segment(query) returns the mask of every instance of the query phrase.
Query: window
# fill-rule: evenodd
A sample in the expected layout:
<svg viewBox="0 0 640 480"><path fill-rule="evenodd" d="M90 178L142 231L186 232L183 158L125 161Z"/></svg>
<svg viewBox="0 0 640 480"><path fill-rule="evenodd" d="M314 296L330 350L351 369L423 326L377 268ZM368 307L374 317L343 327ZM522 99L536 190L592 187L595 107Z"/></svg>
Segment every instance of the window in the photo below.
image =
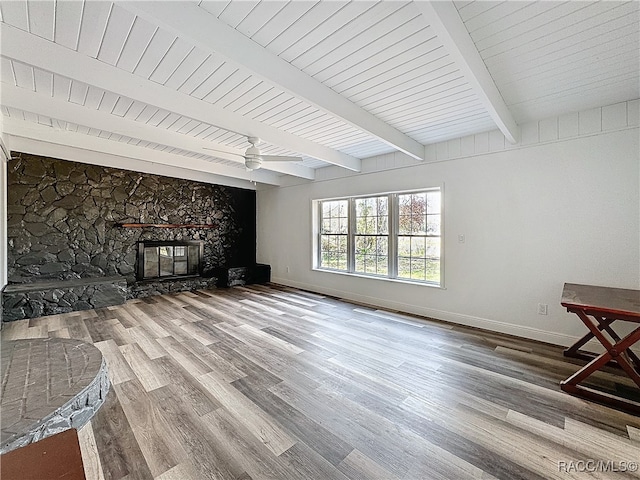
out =
<svg viewBox="0 0 640 480"><path fill-rule="evenodd" d="M363 197L355 197L313 202L317 207L319 230L316 266L321 269L440 285L442 280L441 275L441 192L440 188L414 192L395 193Z"/></svg>
<svg viewBox="0 0 640 480"><path fill-rule="evenodd" d="M355 229L354 233L355 249L355 272L378 275L388 275L388 199L385 195L381 197L362 198L355 199Z"/></svg>
<svg viewBox="0 0 640 480"><path fill-rule="evenodd" d="M403 278L440 283L440 225L441 221L440 204L440 192L433 191L398 195L398 278Z"/></svg>
<svg viewBox="0 0 640 480"><path fill-rule="evenodd" d="M346 271L347 267L348 219L348 200L339 200L322 202L320 250L320 267Z"/></svg>

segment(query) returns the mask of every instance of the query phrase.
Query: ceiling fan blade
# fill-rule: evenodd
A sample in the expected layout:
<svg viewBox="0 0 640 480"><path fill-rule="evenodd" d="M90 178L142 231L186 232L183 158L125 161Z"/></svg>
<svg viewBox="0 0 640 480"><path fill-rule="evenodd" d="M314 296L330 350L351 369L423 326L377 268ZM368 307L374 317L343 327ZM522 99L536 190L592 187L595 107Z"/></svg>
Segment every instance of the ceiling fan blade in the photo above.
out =
<svg viewBox="0 0 640 480"><path fill-rule="evenodd" d="M264 161L269 161L269 162L273 161L282 162L294 161L298 162L302 161L302 157L286 156L277 156L265 155L261 155L261 159Z"/></svg>

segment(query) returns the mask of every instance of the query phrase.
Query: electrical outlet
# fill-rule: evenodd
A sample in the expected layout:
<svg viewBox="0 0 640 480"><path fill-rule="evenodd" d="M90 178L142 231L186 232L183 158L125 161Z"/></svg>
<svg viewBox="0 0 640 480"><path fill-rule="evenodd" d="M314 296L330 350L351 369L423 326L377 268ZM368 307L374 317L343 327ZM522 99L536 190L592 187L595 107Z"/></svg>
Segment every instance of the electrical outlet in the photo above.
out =
<svg viewBox="0 0 640 480"><path fill-rule="evenodd" d="M459 234L458 237L458 242L461 243L465 243L465 235L463 234Z"/></svg>
<svg viewBox="0 0 640 480"><path fill-rule="evenodd" d="M540 315L547 315L548 313L548 305L539 303L538 305L537 312Z"/></svg>
<svg viewBox="0 0 640 480"><path fill-rule="evenodd" d="M288 266L286 266L286 273L290 273L290 267Z"/></svg>

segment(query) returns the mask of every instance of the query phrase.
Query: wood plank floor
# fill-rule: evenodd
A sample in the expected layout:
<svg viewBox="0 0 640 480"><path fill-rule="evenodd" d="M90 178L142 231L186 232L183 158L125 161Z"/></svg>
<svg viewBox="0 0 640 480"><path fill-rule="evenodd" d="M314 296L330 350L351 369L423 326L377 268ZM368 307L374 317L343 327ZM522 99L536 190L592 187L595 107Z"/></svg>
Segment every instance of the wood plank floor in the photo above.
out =
<svg viewBox="0 0 640 480"><path fill-rule="evenodd" d="M79 432L87 476L91 479L238 479L483 479L640 478L638 472L581 472L578 461L632 462L640 460L640 418L564 394L557 384L576 370L578 364L563 358L561 348L380 310L275 285L171 294L130 301L120 306L20 321L4 325L3 340L44 336L77 338L95 344L106 356L113 385L107 401L90 423ZM599 388L619 391L634 385L614 372L603 372L594 379Z"/></svg>

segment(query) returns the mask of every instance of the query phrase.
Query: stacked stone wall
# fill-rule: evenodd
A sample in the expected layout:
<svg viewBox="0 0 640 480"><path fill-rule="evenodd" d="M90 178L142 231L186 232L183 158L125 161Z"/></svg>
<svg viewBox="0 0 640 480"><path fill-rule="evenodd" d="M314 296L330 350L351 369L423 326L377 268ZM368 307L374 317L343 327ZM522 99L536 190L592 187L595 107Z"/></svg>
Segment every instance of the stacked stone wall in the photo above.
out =
<svg viewBox="0 0 640 480"><path fill-rule="evenodd" d="M198 279L192 283L182 279L174 286L161 281L140 286L136 280L137 242L145 240L204 240L203 277L211 277L215 269L224 266L250 265L255 263L255 191L67 161L26 154L16 154L17 158L8 163L8 280L11 285L56 280L60 281L111 276L123 276L129 285L128 296L142 296L180 289L199 288L216 282ZM125 223L214 225L214 228L124 228L117 225ZM21 305L26 312L41 312L44 306ZM75 309L65 304L62 311Z"/></svg>

